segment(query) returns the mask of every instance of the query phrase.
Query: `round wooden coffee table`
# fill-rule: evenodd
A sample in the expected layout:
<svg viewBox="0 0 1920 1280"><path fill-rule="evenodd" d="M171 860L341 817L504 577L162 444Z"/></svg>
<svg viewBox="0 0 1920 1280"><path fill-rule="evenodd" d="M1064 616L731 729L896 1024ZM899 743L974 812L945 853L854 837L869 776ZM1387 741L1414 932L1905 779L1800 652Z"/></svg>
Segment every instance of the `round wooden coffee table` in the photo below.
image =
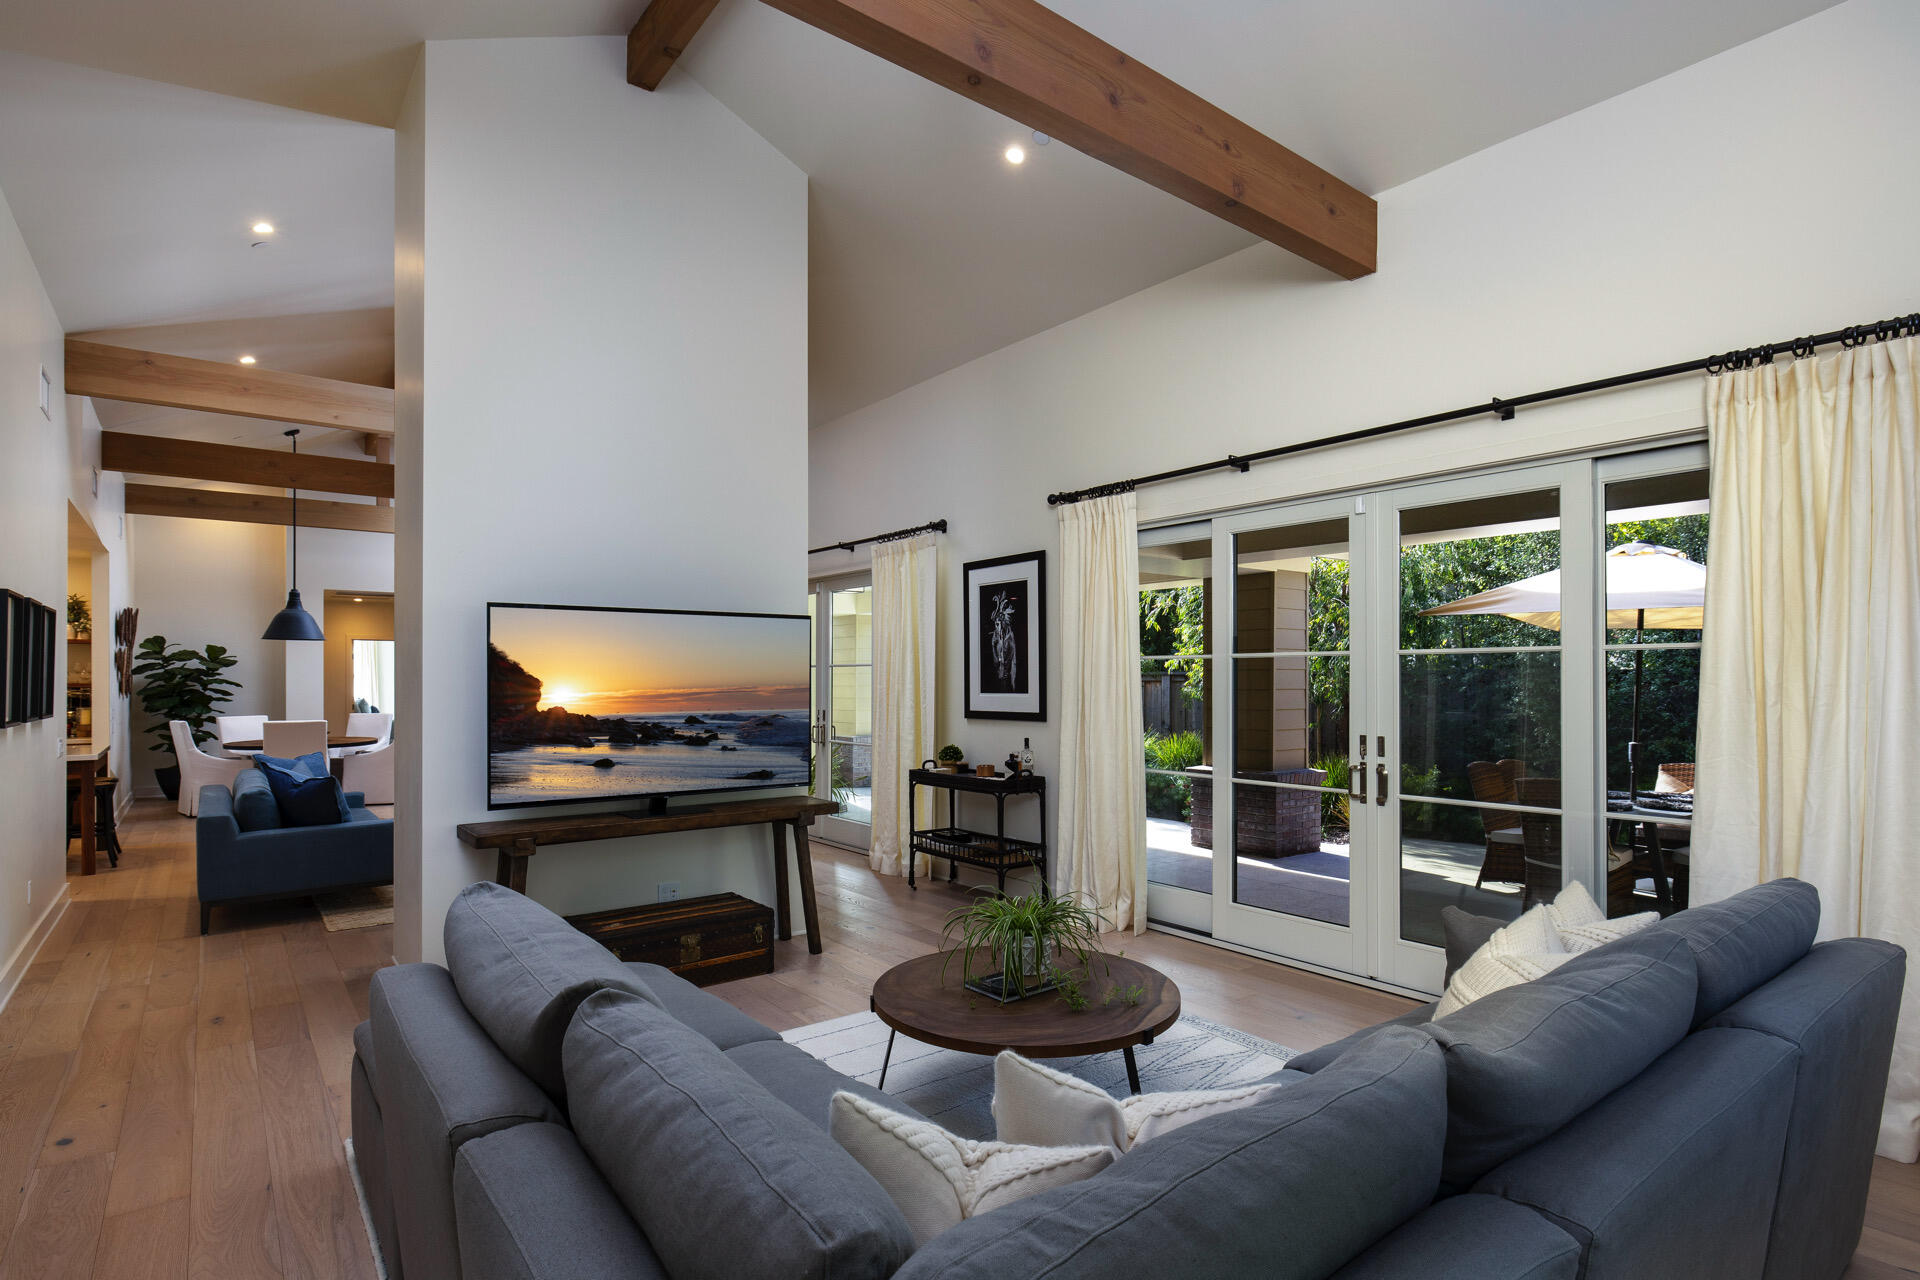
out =
<svg viewBox="0 0 1920 1280"><path fill-rule="evenodd" d="M1172 980L1149 966L1124 957L1095 956L1091 980L1082 979L1091 1004L1076 1013L1053 991L1003 1005L963 988L961 958L942 951L897 965L875 981L870 1008L891 1030L879 1083L883 1089L896 1034L904 1034L925 1044L988 1056L1008 1049L1034 1059L1080 1056L1122 1050L1132 1092L1141 1090L1133 1047L1148 1044L1178 1020L1181 1008L1180 990ZM1117 997L1105 1003L1110 987L1125 991L1137 986L1144 992L1136 1004Z"/></svg>

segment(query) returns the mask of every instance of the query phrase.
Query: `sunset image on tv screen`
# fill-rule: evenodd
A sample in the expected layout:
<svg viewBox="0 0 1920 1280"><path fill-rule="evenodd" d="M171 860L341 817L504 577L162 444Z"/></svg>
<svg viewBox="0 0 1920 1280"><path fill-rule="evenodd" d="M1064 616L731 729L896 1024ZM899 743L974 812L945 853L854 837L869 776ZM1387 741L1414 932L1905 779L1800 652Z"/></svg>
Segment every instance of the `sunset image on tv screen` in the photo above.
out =
<svg viewBox="0 0 1920 1280"><path fill-rule="evenodd" d="M489 610L488 695L489 803L496 807L559 801L808 784L809 771L809 620L803 616L685 613L492 605Z"/></svg>

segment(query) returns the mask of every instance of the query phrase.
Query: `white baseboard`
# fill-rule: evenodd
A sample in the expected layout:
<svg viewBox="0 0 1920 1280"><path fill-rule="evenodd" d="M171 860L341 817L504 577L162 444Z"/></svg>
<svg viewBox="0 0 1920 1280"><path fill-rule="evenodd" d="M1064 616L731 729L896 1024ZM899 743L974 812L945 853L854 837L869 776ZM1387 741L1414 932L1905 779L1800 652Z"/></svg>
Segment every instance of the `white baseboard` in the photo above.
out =
<svg viewBox="0 0 1920 1280"><path fill-rule="evenodd" d="M64 916L71 902L67 883L63 880L58 892L0 973L0 1011L4 1009L37 956L46 939Z"/></svg>

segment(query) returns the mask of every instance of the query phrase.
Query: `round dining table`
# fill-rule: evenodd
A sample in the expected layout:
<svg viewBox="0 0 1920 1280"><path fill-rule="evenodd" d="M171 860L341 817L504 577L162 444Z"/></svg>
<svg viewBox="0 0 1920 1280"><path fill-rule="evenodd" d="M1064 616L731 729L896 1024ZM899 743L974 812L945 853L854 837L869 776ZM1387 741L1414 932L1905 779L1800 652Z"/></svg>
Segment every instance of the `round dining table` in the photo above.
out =
<svg viewBox="0 0 1920 1280"><path fill-rule="evenodd" d="M330 734L327 741L327 747L330 752L342 748L354 748L375 745L381 740L376 736L339 734ZM264 752L264 740L236 740L221 743L222 748L230 752L245 754L258 754ZM331 756L329 762L330 771L337 780L342 777L342 757Z"/></svg>

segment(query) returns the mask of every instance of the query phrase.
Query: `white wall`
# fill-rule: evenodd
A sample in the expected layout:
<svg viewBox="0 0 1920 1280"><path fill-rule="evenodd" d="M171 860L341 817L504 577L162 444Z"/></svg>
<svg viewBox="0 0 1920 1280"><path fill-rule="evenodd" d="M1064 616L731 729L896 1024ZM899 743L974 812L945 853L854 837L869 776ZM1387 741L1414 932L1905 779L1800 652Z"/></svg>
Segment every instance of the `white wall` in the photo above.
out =
<svg viewBox="0 0 1920 1280"><path fill-rule="evenodd" d="M0 194L0 585L55 607L64 626L67 567L68 500L70 495L68 402L63 392L63 332L4 197ZM65 882L65 696L57 689L53 717L0 729L0 1001L10 995L50 908L60 900ZM50 419L39 411L39 376L44 366L52 381ZM56 672L65 671L65 648L56 654Z"/></svg>
<svg viewBox="0 0 1920 1280"><path fill-rule="evenodd" d="M394 579L394 537L388 534L346 530L302 529L299 542L298 578L304 607L326 630L326 591L392 592ZM285 682L284 713L288 719L326 719L324 643L290 642L282 644Z"/></svg>
<svg viewBox="0 0 1920 1280"><path fill-rule="evenodd" d="M1057 523L1045 494L1167 468L1920 309L1920 242L1906 229L1920 200L1920 171L1909 127L1894 110L1920 75L1920 7L1902 0L1855 0L1380 194L1380 272L1356 283L1337 280L1268 245L1245 251L973 362L812 432L810 545L948 517L941 585L940 741L956 740L972 759L999 759L1028 726L962 719L960 563L1042 547L1048 549L1057 638ZM1141 490L1142 519L1148 521L1702 427L1701 379L1692 378L1520 413L1511 424L1483 420ZM1057 723L1033 733L1042 773L1058 759ZM1056 644L1049 706L1059 707ZM815 570L846 560L815 556Z"/></svg>
<svg viewBox="0 0 1920 1280"><path fill-rule="evenodd" d="M395 948L398 959L439 958L444 908L462 885L493 875L493 861L459 845L455 824L485 818L485 602L493 600L791 611L801 597L806 519L806 178L684 74L651 95L626 85L620 37L428 43L402 114L397 142L396 351L398 400L396 581L400 716L413 730L399 736ZM686 895L729 889L771 901L770 839L764 830L556 848L533 859L529 894L563 912L651 901L656 880L679 879Z"/></svg>
<svg viewBox="0 0 1920 1280"><path fill-rule="evenodd" d="M283 644L260 639L266 623L284 602L283 530L275 526L134 514L128 520L134 557L133 603L139 610L138 628L140 640L163 635L169 644L204 649L209 643L223 645L239 662L226 673L240 684L227 708L234 714L283 714ZM157 722L139 707L136 677L133 784L137 795L159 795L152 770L175 763L171 754L150 751L154 739L146 731Z"/></svg>
<svg viewBox="0 0 1920 1280"><path fill-rule="evenodd" d="M67 397L70 501L105 550L96 555L91 548L72 547L69 551L89 553L91 564L89 598L93 613L92 651L94 739L108 745L111 769L124 780L115 795L122 812L133 796L132 771L134 767L131 700L120 694L113 669L113 620L120 610L132 603L132 564L124 512L125 480L120 473L99 470L101 426L90 399Z"/></svg>

